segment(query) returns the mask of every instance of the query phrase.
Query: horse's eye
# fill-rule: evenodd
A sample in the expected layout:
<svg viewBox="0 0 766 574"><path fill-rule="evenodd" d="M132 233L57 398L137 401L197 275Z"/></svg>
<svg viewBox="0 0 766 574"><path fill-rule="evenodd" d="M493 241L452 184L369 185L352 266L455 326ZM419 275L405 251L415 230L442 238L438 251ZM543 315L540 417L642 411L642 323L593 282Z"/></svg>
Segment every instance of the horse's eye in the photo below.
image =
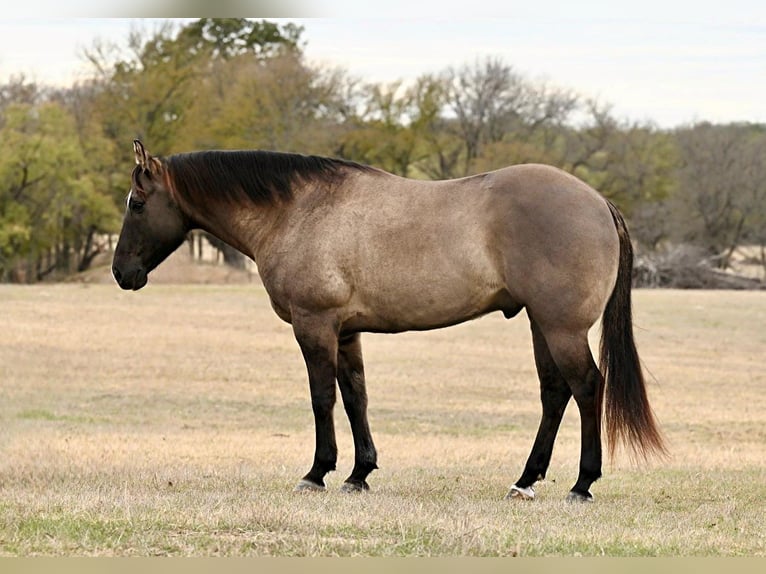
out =
<svg viewBox="0 0 766 574"><path fill-rule="evenodd" d="M135 213L142 213L144 209L145 204L146 203L142 201L132 200L129 203L129 207L132 212Z"/></svg>

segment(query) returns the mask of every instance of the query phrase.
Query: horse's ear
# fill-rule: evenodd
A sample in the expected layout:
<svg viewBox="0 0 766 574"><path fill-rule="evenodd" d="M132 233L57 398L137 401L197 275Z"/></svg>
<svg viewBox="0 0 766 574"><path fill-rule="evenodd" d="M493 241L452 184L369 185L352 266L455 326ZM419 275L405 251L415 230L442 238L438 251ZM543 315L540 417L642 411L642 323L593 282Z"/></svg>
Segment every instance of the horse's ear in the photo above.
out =
<svg viewBox="0 0 766 574"><path fill-rule="evenodd" d="M149 154L140 140L136 139L133 142L133 147L136 163L146 172L153 174L157 174L161 171L162 165L160 161Z"/></svg>
<svg viewBox="0 0 766 574"><path fill-rule="evenodd" d="M146 170L149 156L140 140L136 139L133 142L133 149L134 151L136 164L140 165L142 169Z"/></svg>

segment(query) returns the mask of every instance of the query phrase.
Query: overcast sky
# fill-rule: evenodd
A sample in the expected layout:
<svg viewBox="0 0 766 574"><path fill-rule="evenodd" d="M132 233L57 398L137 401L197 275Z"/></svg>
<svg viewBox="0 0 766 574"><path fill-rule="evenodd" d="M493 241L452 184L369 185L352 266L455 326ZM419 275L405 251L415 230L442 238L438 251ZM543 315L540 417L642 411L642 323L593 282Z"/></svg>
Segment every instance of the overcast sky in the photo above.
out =
<svg viewBox="0 0 766 574"><path fill-rule="evenodd" d="M357 0L319 0L297 3L304 7L289 14L326 17L293 20L305 27L306 54L310 61L344 67L352 74L370 81L412 80L418 75L472 62L483 56L499 57L532 80L544 80L612 104L618 116L668 127L701 120L766 122L766 2L749 0L679 2L647 0L637 3L536 0L521 3L480 0L420 0L389 0L374 9ZM123 43L132 25L155 26L155 20L120 18L66 18L54 8L30 14L14 12L0 22L0 82L19 72L38 82L67 85L88 71L81 54L97 37ZM49 20L33 17L41 13L57 17Z"/></svg>

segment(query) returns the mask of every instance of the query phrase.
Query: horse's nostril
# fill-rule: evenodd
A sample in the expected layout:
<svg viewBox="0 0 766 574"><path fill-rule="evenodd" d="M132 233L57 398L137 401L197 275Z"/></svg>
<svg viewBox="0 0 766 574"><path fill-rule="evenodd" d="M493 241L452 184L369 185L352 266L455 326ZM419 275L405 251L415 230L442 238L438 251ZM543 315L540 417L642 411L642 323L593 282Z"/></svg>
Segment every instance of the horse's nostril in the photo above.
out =
<svg viewBox="0 0 766 574"><path fill-rule="evenodd" d="M119 270L115 267L112 268L113 275L115 279L118 283L121 281L122 276Z"/></svg>

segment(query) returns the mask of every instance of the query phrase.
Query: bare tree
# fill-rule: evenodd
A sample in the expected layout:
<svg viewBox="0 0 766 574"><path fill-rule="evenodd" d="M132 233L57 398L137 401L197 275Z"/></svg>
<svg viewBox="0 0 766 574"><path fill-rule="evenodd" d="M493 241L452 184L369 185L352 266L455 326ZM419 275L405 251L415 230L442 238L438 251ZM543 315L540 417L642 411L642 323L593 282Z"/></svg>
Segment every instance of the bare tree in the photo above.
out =
<svg viewBox="0 0 766 574"><path fill-rule="evenodd" d="M446 71L447 85L447 107L456 119L455 130L462 139L465 150L463 173L467 175L471 170L473 161L480 155L482 144L500 140L509 129L521 110L524 98L523 79L499 58L487 58L472 65L465 65L458 69L451 68Z"/></svg>
<svg viewBox="0 0 766 574"><path fill-rule="evenodd" d="M742 124L719 126L703 123L677 132L677 139L681 157L681 166L678 173L679 191L678 196L679 208L689 216L682 228L683 238L696 244L702 245L721 269L728 267L733 253L748 234L755 238L764 219L764 204L766 200L766 165L764 161L766 146L763 130Z"/></svg>
<svg viewBox="0 0 766 574"><path fill-rule="evenodd" d="M43 90L35 82L29 82L24 75L11 77L6 83L0 85L0 129L5 123L5 115L3 112L11 105L25 104L30 106L40 101Z"/></svg>
<svg viewBox="0 0 766 574"><path fill-rule="evenodd" d="M454 133L460 137L464 145L464 174L470 173L474 167L475 160L481 156L487 146L494 146L513 156L523 149L535 150L534 156L547 155L557 146L561 128L570 121L573 114L580 107L580 97L571 90L561 89L544 82L533 82L513 70L511 66L496 58L487 58L459 68L449 68L445 74L446 90L446 109L448 116L454 117ZM524 161L523 157L510 157L504 163ZM512 146L496 146L507 142Z"/></svg>

